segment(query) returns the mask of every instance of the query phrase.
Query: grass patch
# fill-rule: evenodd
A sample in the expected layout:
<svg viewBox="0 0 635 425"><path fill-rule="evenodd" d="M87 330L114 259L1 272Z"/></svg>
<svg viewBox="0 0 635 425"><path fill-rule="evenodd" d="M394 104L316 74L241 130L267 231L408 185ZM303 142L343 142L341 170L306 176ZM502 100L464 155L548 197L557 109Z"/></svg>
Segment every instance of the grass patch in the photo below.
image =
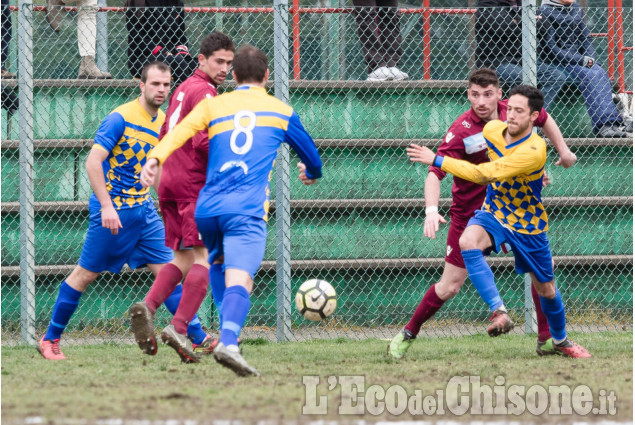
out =
<svg viewBox="0 0 635 425"><path fill-rule="evenodd" d="M600 390L615 391L617 415L603 418L611 420L628 420L632 418L633 334L617 333L573 334L573 338L588 348L594 356L591 360L576 360L553 356L541 358L534 353L535 339L529 336L511 335L494 339L481 335L452 338L423 338L416 340L407 357L399 362L385 357L386 341L376 340L351 341L343 338L279 344L258 340L245 341L244 357L263 374L261 379L239 378L209 358L197 365L183 365L169 347L161 346L156 357L143 356L136 346L112 344L61 347L69 360L60 362L49 362L42 359L33 347L2 348L2 419L14 423L28 417L39 416L52 423L62 423L66 420L133 419L165 420L170 419L208 421L212 419L272 420L375 419L433 419L409 414L407 410L397 418L386 411L379 415L338 415L338 407L346 401L337 387L330 392L327 387L328 377L338 375L364 375L366 388L377 383L385 389L398 384L410 395L419 390L425 395L433 395L455 376L480 375L481 385L495 385L496 377L503 376L506 385L566 385L572 388L583 384L589 386L595 396ZM305 403L305 388L302 383L302 375L319 375L318 395L328 395L328 412L326 416L302 416L302 407ZM509 420L562 423L583 419L577 415L556 416L545 413L538 418L526 412ZM488 420L487 416L455 416L446 409L444 418ZM496 416L488 419L504 421L506 417Z"/></svg>

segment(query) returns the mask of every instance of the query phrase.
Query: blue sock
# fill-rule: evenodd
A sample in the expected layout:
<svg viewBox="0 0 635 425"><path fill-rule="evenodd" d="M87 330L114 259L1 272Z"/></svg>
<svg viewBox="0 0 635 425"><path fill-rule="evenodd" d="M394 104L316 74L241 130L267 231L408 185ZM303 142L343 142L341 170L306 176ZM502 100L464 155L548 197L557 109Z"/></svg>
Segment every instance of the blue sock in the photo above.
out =
<svg viewBox="0 0 635 425"><path fill-rule="evenodd" d="M474 286L481 297L489 306L492 312L503 305L503 303L495 283L494 275L486 261L482 251L477 249L461 251L469 276Z"/></svg>
<svg viewBox="0 0 635 425"><path fill-rule="evenodd" d="M69 285L64 281L60 287L59 293L54 306L49 326L47 332L44 337L44 339L51 340L59 339L64 331L65 328L78 305L82 292L76 290Z"/></svg>
<svg viewBox="0 0 635 425"><path fill-rule="evenodd" d="M559 290L556 287L556 294L554 298L550 299L540 296L540 303L547 320L552 337L555 340L562 340L566 339L566 325L565 310Z"/></svg>
<svg viewBox="0 0 635 425"><path fill-rule="evenodd" d="M204 340L207 335L203 329L199 319L196 314L188 326L187 333L188 338L195 344L200 344ZM172 294L165 300L164 304L168 310L173 316L176 312L182 295L182 285L178 284Z"/></svg>
<svg viewBox="0 0 635 425"><path fill-rule="evenodd" d="M203 329L199 319L196 314L193 319L188 326L187 331L187 335L193 344L200 344L204 341L207 336L207 334Z"/></svg>
<svg viewBox="0 0 635 425"><path fill-rule="evenodd" d="M182 294L182 285L178 284L174 290L170 295L165 301L164 304L170 313L173 315L175 314L178 308Z"/></svg>
<svg viewBox="0 0 635 425"><path fill-rule="evenodd" d="M233 345L237 345L237 340L245 321L250 307L250 297L248 292L243 286L231 286L225 290L222 308L223 321L221 329L220 341L226 346Z"/></svg>
<svg viewBox="0 0 635 425"><path fill-rule="evenodd" d="M223 268L224 264L212 264L210 268L210 285L213 299L216 309L219 316L219 328L222 328L222 306L225 290L226 289L225 282L225 274Z"/></svg>

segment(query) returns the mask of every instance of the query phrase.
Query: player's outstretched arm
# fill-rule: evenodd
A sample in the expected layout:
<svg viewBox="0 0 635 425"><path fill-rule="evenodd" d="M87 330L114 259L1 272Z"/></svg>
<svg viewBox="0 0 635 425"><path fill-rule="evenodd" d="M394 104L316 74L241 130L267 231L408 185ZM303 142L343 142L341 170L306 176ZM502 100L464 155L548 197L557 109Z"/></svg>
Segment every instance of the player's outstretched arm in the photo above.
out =
<svg viewBox="0 0 635 425"><path fill-rule="evenodd" d="M424 228L424 236L433 239L435 239L440 223L447 223L446 219L438 213L438 207L440 195L440 189L441 183L437 175L430 171L426 179L425 186L425 200L426 204Z"/></svg>
<svg viewBox="0 0 635 425"><path fill-rule="evenodd" d="M315 143L303 126L296 112L292 112L289 121L288 127L285 136L285 142L289 144L298 155L305 169L301 170L306 176L308 180L315 180L322 177L322 162Z"/></svg>
<svg viewBox="0 0 635 425"><path fill-rule="evenodd" d="M109 153L103 149L100 145L95 145L89 154L86 163L86 168L90 184L101 206L102 227L109 229L113 235L118 235L118 228L123 228L117 212L113 205L106 186L102 164L107 158Z"/></svg>
<svg viewBox="0 0 635 425"><path fill-rule="evenodd" d="M542 128L545 135L551 142L559 155L559 159L556 163L557 166L561 166L564 168L569 168L577 161L577 157L569 148L566 143L558 126L550 114Z"/></svg>
<svg viewBox="0 0 635 425"><path fill-rule="evenodd" d="M486 185L497 180L502 180L522 174L534 171L544 163L546 153L544 150L541 152L531 146L520 148L512 155L504 156L489 162L482 163L477 165L464 160L449 157L437 156L429 148L412 144L407 149L408 156L412 162L420 162L426 164L433 165L440 168L444 171L466 180L482 185Z"/></svg>

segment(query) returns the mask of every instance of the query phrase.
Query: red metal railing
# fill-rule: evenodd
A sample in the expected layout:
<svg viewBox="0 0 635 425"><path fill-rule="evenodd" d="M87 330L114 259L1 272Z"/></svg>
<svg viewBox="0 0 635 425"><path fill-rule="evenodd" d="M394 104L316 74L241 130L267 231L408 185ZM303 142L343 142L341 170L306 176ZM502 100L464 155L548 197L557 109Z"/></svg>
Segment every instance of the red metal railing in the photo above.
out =
<svg viewBox="0 0 635 425"><path fill-rule="evenodd" d="M591 33L592 37L608 37L608 74L613 81L617 81L620 92L633 93L627 90L624 60L624 51L633 51L633 46L625 46L624 42L623 25L622 0L608 0L608 28L606 33ZM450 15L463 14L470 15L476 13L476 8L460 9L430 8L430 0L422 0L422 8L415 8L399 9L398 12L405 15L421 15L423 26L423 80L431 80L431 18L432 14ZM301 79L300 28L300 14L349 14L354 12L353 8L305 8L299 6L299 0L292 0L290 11L292 23L292 43L293 79L297 80ZM185 13L268 14L275 12L273 7L185 7ZM119 13L125 12L126 8L122 7L101 7L97 10ZM46 6L34 6L33 10L42 12L46 11ZM64 7L68 11L76 11L77 7ZM10 6L11 11L17 11L17 6Z"/></svg>

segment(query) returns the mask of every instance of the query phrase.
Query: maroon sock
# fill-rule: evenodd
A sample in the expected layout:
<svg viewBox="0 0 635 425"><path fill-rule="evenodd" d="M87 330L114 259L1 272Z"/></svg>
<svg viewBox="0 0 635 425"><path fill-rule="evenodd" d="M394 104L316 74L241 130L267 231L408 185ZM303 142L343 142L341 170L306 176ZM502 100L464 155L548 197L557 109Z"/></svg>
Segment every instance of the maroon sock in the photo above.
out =
<svg viewBox="0 0 635 425"><path fill-rule="evenodd" d="M173 264L169 263L162 267L157 275L153 284L144 301L153 314L157 309L172 293L182 278L182 273L178 267Z"/></svg>
<svg viewBox="0 0 635 425"><path fill-rule="evenodd" d="M532 285L532 296L534 303L536 312L538 331L538 341L545 341L551 337L548 323L545 314L543 313L540 301L540 298L533 284Z"/></svg>
<svg viewBox="0 0 635 425"><path fill-rule="evenodd" d="M183 291L180 303L171 323L177 332L182 334L186 334L188 325L198 310L206 295L209 282L209 270L204 266L198 264L194 264L187 275L183 285Z"/></svg>
<svg viewBox="0 0 635 425"><path fill-rule="evenodd" d="M435 284L433 284L425 294L419 305L416 309L410 321L405 327L405 329L411 332L415 337L419 333L421 326L441 308L445 302L445 300L440 299L436 293L435 288Z"/></svg>

